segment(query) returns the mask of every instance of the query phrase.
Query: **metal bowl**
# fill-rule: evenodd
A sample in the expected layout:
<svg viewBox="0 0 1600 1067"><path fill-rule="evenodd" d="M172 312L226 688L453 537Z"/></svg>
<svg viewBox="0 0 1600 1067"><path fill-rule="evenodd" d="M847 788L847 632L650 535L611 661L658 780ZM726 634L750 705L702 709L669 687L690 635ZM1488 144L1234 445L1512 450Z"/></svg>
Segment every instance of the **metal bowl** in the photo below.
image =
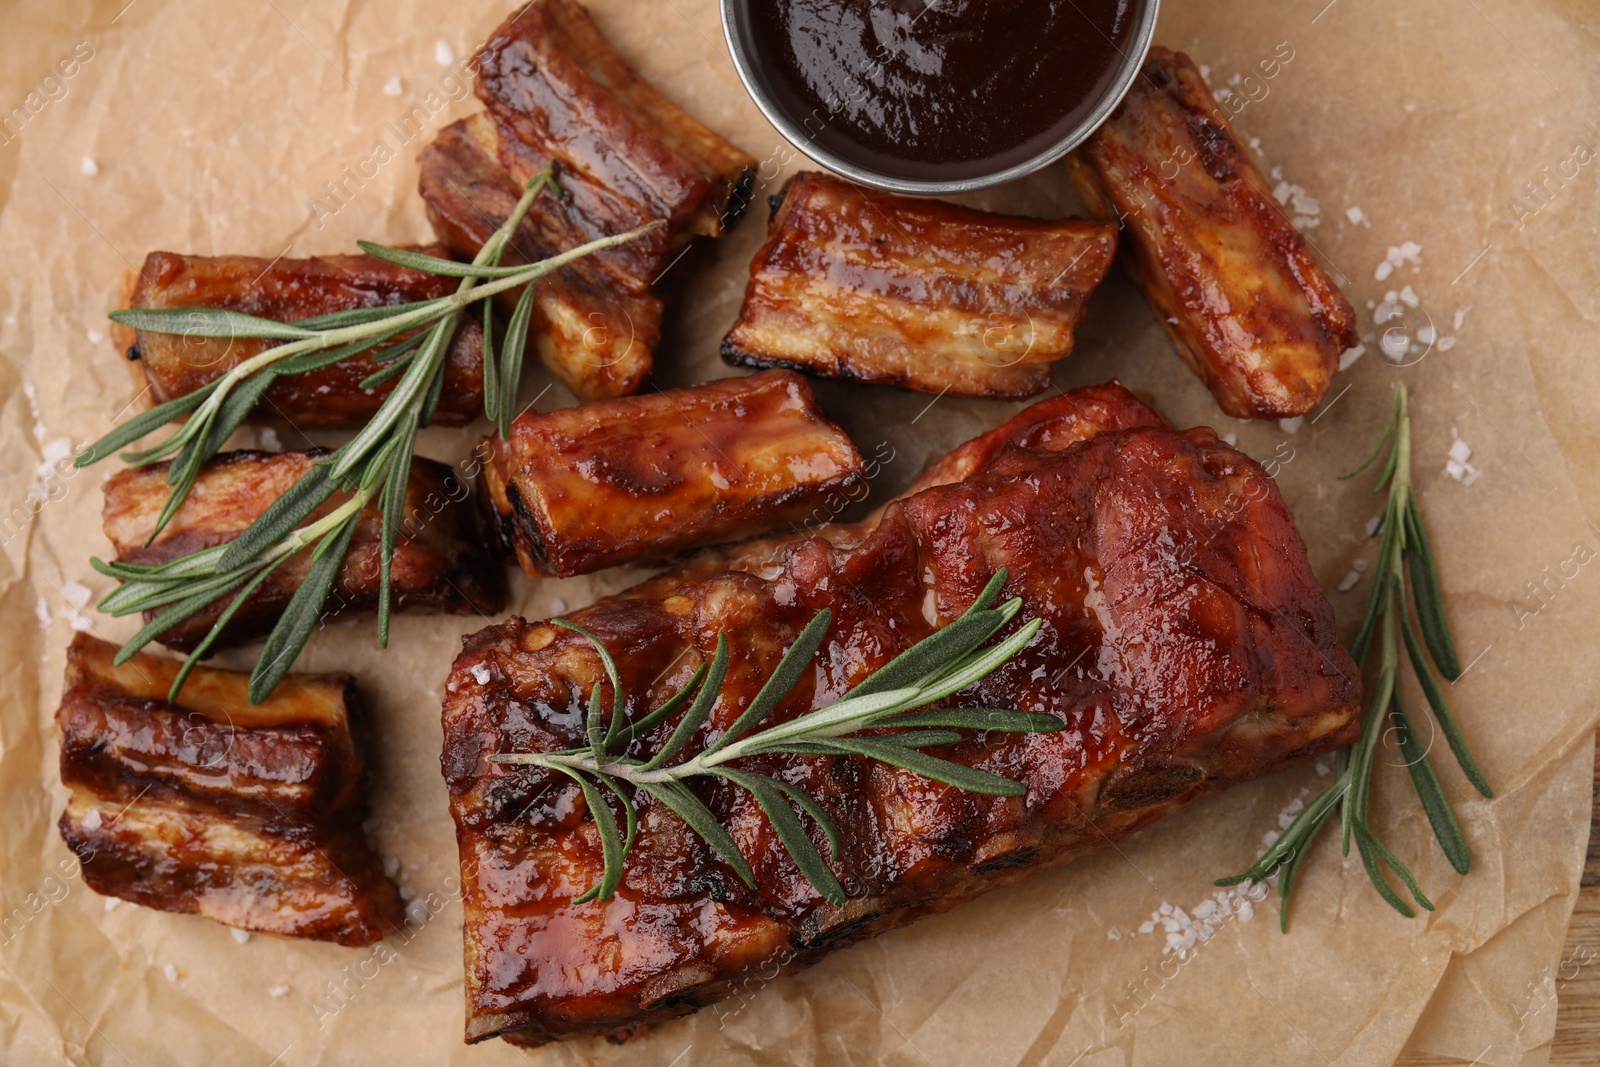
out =
<svg viewBox="0 0 1600 1067"><path fill-rule="evenodd" d="M765 117L800 151L827 170L870 187L913 195L946 195L991 187L1028 175L1056 161L1086 140L1109 116L1131 88L1153 38L1161 0L1141 0L1130 45L1110 87L1083 120L1056 143L1027 160L989 174L952 180L921 180L889 175L853 163L818 143L768 93L757 73L755 54L745 16L748 0L720 0L725 39L743 85Z"/></svg>

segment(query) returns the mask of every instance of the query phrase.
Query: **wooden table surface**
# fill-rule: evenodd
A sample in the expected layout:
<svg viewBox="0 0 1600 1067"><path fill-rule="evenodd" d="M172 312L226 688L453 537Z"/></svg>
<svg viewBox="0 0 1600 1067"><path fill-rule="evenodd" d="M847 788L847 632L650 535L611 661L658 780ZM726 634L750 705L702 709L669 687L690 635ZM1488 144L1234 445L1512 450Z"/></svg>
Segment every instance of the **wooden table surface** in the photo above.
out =
<svg viewBox="0 0 1600 1067"><path fill-rule="evenodd" d="M1600 759L1596 759L1595 802L1592 812L1589 844L1581 891L1575 909L1557 978L1557 1020L1551 1064L1561 1067L1593 1067L1600 1064Z"/></svg>

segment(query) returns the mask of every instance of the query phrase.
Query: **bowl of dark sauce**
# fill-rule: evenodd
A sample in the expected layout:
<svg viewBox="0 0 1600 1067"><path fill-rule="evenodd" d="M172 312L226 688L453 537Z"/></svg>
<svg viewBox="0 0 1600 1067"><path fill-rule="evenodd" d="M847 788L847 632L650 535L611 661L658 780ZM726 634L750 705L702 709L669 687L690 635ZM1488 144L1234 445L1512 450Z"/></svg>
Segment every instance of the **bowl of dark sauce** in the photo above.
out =
<svg viewBox="0 0 1600 1067"><path fill-rule="evenodd" d="M1094 131L1131 87L1154 33L1158 0L721 0L725 33L738 72L757 105L778 130L811 159L838 174L874 187L914 194L941 194L983 188L1021 177L1065 155Z"/></svg>

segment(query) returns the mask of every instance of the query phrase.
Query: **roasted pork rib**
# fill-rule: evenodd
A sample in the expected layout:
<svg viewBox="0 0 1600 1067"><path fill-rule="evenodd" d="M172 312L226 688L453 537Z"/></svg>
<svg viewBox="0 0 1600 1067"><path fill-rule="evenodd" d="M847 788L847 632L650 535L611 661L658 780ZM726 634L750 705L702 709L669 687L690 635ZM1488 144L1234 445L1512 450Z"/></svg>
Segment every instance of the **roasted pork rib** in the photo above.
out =
<svg viewBox="0 0 1600 1067"><path fill-rule="evenodd" d="M145 545L172 488L166 484L166 463L120 472L106 482L102 520L119 562L156 565L235 539L324 454L313 450L302 452L239 451L221 454L205 465L190 494L158 539ZM413 462L392 568L393 606L398 610L492 614L502 609L505 575L485 549L476 524L469 487L445 464L417 457ZM330 614L376 610L380 584L381 513L375 501L363 513L324 612ZM309 553L303 552L273 572L232 618L216 643L219 648L249 640L270 631L310 569ZM157 638L169 648L188 652L203 638L230 601L226 597ZM346 493L337 493L305 521L313 522L349 499Z"/></svg>
<svg viewBox="0 0 1600 1067"><path fill-rule="evenodd" d="M667 228L572 263L540 281L535 296L536 347L545 365L581 400L636 393L649 377L664 306L655 286L693 237L720 235L744 208L755 160L673 105L624 61L574 0L533 0L498 28L479 53L476 90L488 111L447 126L420 156L420 190L436 233L459 256L471 258L510 214L526 182L546 167L557 167L563 195L538 199L504 255L506 265L539 260L600 237L620 233L655 220L667 220Z"/></svg>
<svg viewBox="0 0 1600 1067"><path fill-rule="evenodd" d="M1053 363L1069 355L1089 296L1109 268L1116 246L1116 226L1082 219L1041 220L981 212L951 204L878 193L824 174L805 171L791 178L775 201L768 238L752 262L750 280L738 322L722 344L723 359L737 365L790 367L823 376L894 385L926 392L981 397L1024 398L1048 387Z"/></svg>
<svg viewBox="0 0 1600 1067"><path fill-rule="evenodd" d="M617 657L630 720L659 705L729 635L734 661L717 704L690 750L715 739L746 705L800 629L823 607L833 611L828 640L777 715L785 718L826 702L965 609L997 569L1010 569L1004 595L1024 600L1018 620L1043 619L1043 631L1014 659L952 702L1050 713L1066 723L1061 732L969 739L938 754L1024 782L1025 799L960 792L882 764L851 757L762 757L751 766L812 793L844 831L844 855L831 865L852 899L840 908L826 903L799 874L749 794L717 784L696 789L733 835L758 877L753 893L665 808L646 803L619 893L609 904L572 902L601 876L599 836L575 786L539 769L488 763L490 754L561 749L582 743L584 697L604 675L594 647L582 636L516 617L467 637L446 689L442 764L456 821L465 895L468 1041L500 1035L525 1046L581 1034L618 1034L707 1005L753 968L802 966L837 947L948 908L1121 837L1199 797L1352 740L1361 685L1280 495L1261 467L1204 429L1172 431L1120 387L1106 386L1046 402L937 463L919 489L845 535L768 541L766 552L703 557L671 576L572 614ZM641 757L664 743L666 726L642 738Z"/></svg>
<svg viewBox="0 0 1600 1067"><path fill-rule="evenodd" d="M69 649L64 696L56 717L63 736L59 773L73 793L58 823L63 838L80 859L85 882L97 892L161 910L195 913L244 929L358 945L369 944L401 925L402 902L362 833L366 804L359 698L349 675L289 675L262 705L248 703L247 675L198 667L187 681L179 706L166 702L178 662L142 654L114 667L115 646L80 633Z"/></svg>
<svg viewBox="0 0 1600 1067"><path fill-rule="evenodd" d="M406 269L365 254L271 259L241 256L206 257L157 252L148 255L128 295L127 306L140 309L221 308L286 322L352 309L435 299L454 293L460 280ZM282 377L269 387L254 420L298 429L360 427L374 415L393 387L394 381L363 390L359 383L378 369L365 354L301 375ZM157 403L186 395L278 342L259 339L206 338L118 328L118 339L139 362ZM434 424L459 426L482 414L482 322L464 314L448 355ZM419 249L434 256L448 256L442 245Z"/></svg>
<svg viewBox="0 0 1600 1067"><path fill-rule="evenodd" d="M820 412L807 381L789 372L769 372L636 397L591 403L544 414L529 411L516 419L508 442L485 438L486 460L480 482L480 498L501 544L511 550L527 574L568 576L762 533L813 518L819 526L864 494L864 462L845 432Z"/></svg>
<svg viewBox="0 0 1600 1067"><path fill-rule="evenodd" d="M1187 55L1153 46L1131 91L1113 114L1068 162L1072 180L1091 213L1123 222L1135 280L1181 356L1206 383L1225 412L1240 418L1274 419L1302 415L1322 401L1343 351L1357 344L1355 312L1271 195L1270 188Z"/></svg>

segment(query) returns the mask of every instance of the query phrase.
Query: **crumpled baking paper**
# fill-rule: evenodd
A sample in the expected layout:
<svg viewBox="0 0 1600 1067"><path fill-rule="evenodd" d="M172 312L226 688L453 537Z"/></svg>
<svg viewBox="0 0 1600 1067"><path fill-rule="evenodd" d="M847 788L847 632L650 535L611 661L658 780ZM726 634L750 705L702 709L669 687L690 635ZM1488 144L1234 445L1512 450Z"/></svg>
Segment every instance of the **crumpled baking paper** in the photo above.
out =
<svg viewBox="0 0 1600 1067"><path fill-rule="evenodd" d="M315 637L300 667L357 673L375 718L375 836L412 900L409 930L364 951L232 932L208 921L111 902L87 890L53 826L63 803L52 714L73 628L119 640L134 626L93 612L109 585L87 563L103 551L99 488L116 463L75 472L70 456L136 407L140 387L107 338L123 274L151 250L296 256L427 238L413 157L434 130L475 109L463 62L508 12L507 1L31 0L8 5L0 56L0 622L7 639L0 688L0 1058L9 1063L322 1065L352 1063L1105 1065L1545 1062L1556 1016L1555 969L1583 855L1596 707L1600 572L1600 375L1590 353L1600 309L1600 114L1594 13L1569 0L1168 2L1157 39L1196 57L1292 214L1360 310L1364 346L1314 414L1281 426L1227 419L1173 353L1130 283L1118 274L1097 292L1059 388L1120 377L1177 425L1210 424L1270 467L1298 518L1315 569L1347 629L1358 619L1376 549L1365 530L1381 506L1368 477L1336 481L1374 442L1396 378L1413 390L1415 473L1467 672L1448 692L1498 798L1477 799L1437 743L1434 754L1474 852L1471 875L1457 877L1430 838L1392 744L1382 750L1375 805L1380 829L1439 907L1411 921L1392 913L1328 836L1303 868L1290 935L1277 932L1277 899L1216 898L1211 879L1246 867L1296 804L1329 781L1325 764L1232 790L1093 857L906 930L842 951L800 977L753 976L736 998L619 1047L584 1041L524 1054L501 1042L463 1046L461 940L453 836L438 766L440 689L469 619L400 617L390 653L376 649L371 620L334 625ZM594 17L645 77L760 159L763 196L804 162L761 118L734 76L712 0L594 0ZM1004 418L1017 407L822 382L821 401L882 464L877 499L906 485L926 460ZM766 214L760 199L734 237L676 267L682 289L657 357L663 385L724 375L716 343L733 321ZM540 618L625 586L645 573L634 568L566 582L515 580L514 610ZM1042 216L1079 210L1060 166L968 202ZM422 452L461 463L480 429L426 432ZM247 667L250 649L218 660ZM556 387L539 404L571 403Z"/></svg>

